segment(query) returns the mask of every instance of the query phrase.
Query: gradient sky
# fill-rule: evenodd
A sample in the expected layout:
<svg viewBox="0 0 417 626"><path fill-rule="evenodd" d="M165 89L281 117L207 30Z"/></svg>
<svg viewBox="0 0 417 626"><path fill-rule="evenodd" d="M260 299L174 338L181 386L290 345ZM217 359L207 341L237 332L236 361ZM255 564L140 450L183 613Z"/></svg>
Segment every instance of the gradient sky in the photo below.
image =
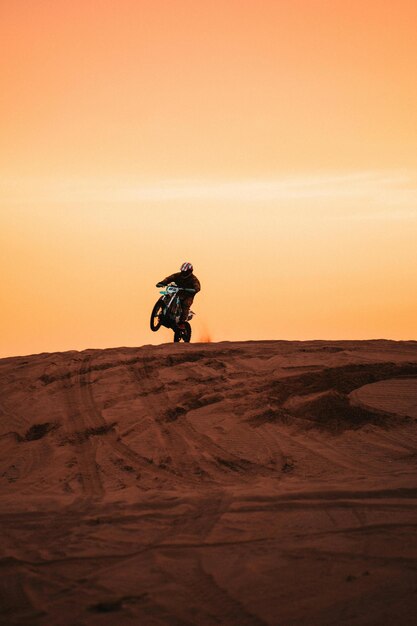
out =
<svg viewBox="0 0 417 626"><path fill-rule="evenodd" d="M0 0L0 259L1 265L0 356L49 351L157 343L171 340L172 332L151 333L148 316L158 294L154 284L185 261L192 261L204 289L195 300L194 340L396 338L417 340L417 3L413 0L211 0Z"/></svg>

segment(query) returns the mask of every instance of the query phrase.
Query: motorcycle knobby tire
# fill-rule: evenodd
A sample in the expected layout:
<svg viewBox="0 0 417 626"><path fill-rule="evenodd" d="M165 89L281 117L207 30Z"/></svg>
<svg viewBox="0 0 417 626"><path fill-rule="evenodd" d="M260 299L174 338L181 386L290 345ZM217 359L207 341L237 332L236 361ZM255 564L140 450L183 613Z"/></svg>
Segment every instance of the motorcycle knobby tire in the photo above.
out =
<svg viewBox="0 0 417 626"><path fill-rule="evenodd" d="M185 328L182 330L177 328L175 331L174 336L174 342L178 342L183 341L189 344L191 337L192 332L191 325L187 322L184 323Z"/></svg>
<svg viewBox="0 0 417 626"><path fill-rule="evenodd" d="M152 310L150 321L150 327L152 331L156 332L161 327L162 323L162 316L165 308L161 298L155 304Z"/></svg>

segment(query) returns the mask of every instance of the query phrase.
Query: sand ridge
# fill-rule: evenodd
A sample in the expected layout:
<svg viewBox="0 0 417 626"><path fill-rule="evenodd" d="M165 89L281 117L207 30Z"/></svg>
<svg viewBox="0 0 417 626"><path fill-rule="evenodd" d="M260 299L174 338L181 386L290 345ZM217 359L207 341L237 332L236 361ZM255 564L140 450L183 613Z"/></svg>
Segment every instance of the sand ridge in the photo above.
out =
<svg viewBox="0 0 417 626"><path fill-rule="evenodd" d="M274 624L411 624L417 603L416 481L417 423L414 410L417 400L417 343L383 341L291 342L282 341L154 346L46 354L0 360L0 520L2 528L0 619L6 624Z"/></svg>

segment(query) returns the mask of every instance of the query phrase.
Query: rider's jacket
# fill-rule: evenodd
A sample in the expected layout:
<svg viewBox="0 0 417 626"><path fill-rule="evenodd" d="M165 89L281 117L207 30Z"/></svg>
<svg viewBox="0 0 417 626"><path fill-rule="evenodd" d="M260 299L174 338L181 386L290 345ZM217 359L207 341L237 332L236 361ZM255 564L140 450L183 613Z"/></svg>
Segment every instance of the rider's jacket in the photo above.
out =
<svg viewBox="0 0 417 626"><path fill-rule="evenodd" d="M161 284L167 285L173 281L179 287L193 289L197 292L200 291L201 287L200 283L197 277L193 274L184 277L181 272L177 272L167 277L161 281Z"/></svg>

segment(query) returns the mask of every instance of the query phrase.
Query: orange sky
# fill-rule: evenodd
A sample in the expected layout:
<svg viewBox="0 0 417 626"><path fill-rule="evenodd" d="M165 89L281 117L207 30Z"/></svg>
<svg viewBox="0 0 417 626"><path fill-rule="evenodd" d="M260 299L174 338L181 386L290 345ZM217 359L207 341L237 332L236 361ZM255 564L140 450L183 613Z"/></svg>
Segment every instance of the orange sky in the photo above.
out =
<svg viewBox="0 0 417 626"><path fill-rule="evenodd" d="M141 344L171 340L167 330L153 335L148 328L149 313L156 298L155 282L190 259L204 287L195 302L194 340L209 334L215 340L338 338L417 338L417 251L417 5L415 0L346 1L342 0L212 0L146 0L27 0L0 3L0 255L1 261L0 356L46 351Z"/></svg>

